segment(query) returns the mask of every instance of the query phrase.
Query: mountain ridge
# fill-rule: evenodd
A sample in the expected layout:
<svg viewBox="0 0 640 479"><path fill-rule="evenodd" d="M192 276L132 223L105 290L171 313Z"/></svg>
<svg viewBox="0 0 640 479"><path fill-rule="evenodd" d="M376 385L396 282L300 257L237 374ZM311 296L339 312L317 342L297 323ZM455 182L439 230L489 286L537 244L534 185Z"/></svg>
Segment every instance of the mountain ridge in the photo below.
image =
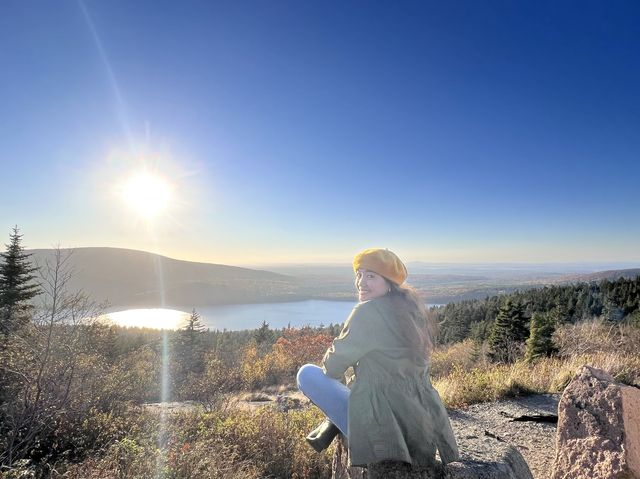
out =
<svg viewBox="0 0 640 479"><path fill-rule="evenodd" d="M295 279L284 274L233 266L180 260L149 252L122 248L100 247L60 249L60 253L68 259L68 265L72 273L68 286L70 290L82 290L99 302L105 301L117 307L166 307L187 308L202 306L268 301L277 301L292 297L297 287ZM39 266L55 261L56 249L35 249L24 251L31 256L32 262Z"/></svg>

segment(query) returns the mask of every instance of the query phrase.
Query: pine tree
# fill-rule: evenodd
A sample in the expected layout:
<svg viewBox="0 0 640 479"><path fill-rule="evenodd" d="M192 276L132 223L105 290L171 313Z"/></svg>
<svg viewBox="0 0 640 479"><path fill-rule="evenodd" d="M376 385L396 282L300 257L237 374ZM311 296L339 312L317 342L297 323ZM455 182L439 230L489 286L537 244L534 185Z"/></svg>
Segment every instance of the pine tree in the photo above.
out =
<svg viewBox="0 0 640 479"><path fill-rule="evenodd" d="M552 318L555 325L562 325L570 322L570 316L565 305L560 302L556 307L551 310Z"/></svg>
<svg viewBox="0 0 640 479"><path fill-rule="evenodd" d="M201 374L204 369L204 355L205 353L204 342L206 327L201 323L200 316L194 308L184 327L175 333L173 344L173 350L174 362L172 376L175 382L175 389L178 390L190 374Z"/></svg>
<svg viewBox="0 0 640 479"><path fill-rule="evenodd" d="M273 331L269 327L269 323L263 320L259 328L255 330L253 334L253 338L255 339L257 344L265 343L273 341Z"/></svg>
<svg viewBox="0 0 640 479"><path fill-rule="evenodd" d="M610 295L605 297L604 302L603 315L606 320L613 322L617 322L623 319L624 315L624 311L617 303L614 295Z"/></svg>
<svg viewBox="0 0 640 479"><path fill-rule="evenodd" d="M489 344L490 348L489 355L492 360L498 362L513 362L517 358L520 346L526 339L528 335L528 331L526 327L526 318L524 314L523 307L520 303L514 302L510 299L508 299L500 308L497 316L492 326L489 338Z"/></svg>
<svg viewBox="0 0 640 479"><path fill-rule="evenodd" d="M204 346L204 333L206 332L206 328L202 322L201 317L194 308L186 324L179 332L181 338L180 342L190 357L191 361L191 368L200 370Z"/></svg>
<svg viewBox="0 0 640 479"><path fill-rule="evenodd" d="M481 344L489 337L490 331L490 324L486 321L480 321L471 323L468 337L474 340L474 342Z"/></svg>
<svg viewBox="0 0 640 479"><path fill-rule="evenodd" d="M275 341L276 337L275 332L269 327L269 323L263 320L259 328L254 331L252 335L255 342L262 355L268 352Z"/></svg>
<svg viewBox="0 0 640 479"><path fill-rule="evenodd" d="M199 340L200 336L207 328L202 324L200 316L194 308L188 320L186 325L181 329L181 332L186 341L185 341L190 347L194 347Z"/></svg>
<svg viewBox="0 0 640 479"><path fill-rule="evenodd" d="M22 237L19 233L18 227L16 225L10 237L10 243L6 245L6 251L0 254L2 261L0 265L0 333L7 336L20 329L27 320L27 314L31 306L28 302L40 293L40 288L35 282L35 277L32 273L38 269L32 267L29 260L30 254L26 254L21 244Z"/></svg>
<svg viewBox="0 0 640 479"><path fill-rule="evenodd" d="M556 323L554 319L554 315L550 314L534 313L531 319L530 332L530 336L526 343L527 347L525 357L528 362L532 362L541 357L551 356L556 350L553 344L552 337L555 331Z"/></svg>

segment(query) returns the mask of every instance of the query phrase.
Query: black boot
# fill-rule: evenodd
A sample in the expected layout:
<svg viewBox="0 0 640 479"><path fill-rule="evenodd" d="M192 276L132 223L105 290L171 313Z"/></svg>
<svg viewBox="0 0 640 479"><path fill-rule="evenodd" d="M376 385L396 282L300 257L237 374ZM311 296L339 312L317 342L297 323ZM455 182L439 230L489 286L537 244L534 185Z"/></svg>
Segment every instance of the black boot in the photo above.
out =
<svg viewBox="0 0 640 479"><path fill-rule="evenodd" d="M306 441L318 452L321 452L329 446L335 437L340 431L329 419L326 419L306 437Z"/></svg>

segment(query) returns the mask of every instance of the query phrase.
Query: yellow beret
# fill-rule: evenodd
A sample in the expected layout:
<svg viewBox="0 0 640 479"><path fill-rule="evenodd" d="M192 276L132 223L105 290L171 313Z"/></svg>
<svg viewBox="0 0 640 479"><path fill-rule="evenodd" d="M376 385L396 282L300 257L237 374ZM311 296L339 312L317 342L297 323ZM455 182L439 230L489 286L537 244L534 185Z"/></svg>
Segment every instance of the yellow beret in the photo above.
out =
<svg viewBox="0 0 640 479"><path fill-rule="evenodd" d="M399 258L392 252L387 249L375 248L370 248L358 253L353 260L353 266L354 272L361 268L374 272L380 275L398 285L402 284L407 279L407 271L405 266Z"/></svg>

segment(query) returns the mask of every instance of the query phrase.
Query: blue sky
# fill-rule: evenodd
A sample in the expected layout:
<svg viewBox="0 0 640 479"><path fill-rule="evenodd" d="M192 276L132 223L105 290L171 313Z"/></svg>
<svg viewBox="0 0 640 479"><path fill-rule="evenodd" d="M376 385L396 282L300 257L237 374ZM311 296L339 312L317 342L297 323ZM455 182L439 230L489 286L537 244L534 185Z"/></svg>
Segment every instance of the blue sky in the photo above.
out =
<svg viewBox="0 0 640 479"><path fill-rule="evenodd" d="M0 3L0 106L0 155L3 179L0 194L0 226L20 225L26 247L116 246L155 251L177 258L230 264L347 261L363 247L388 246L406 260L457 262L554 262L603 261L640 262L640 164L640 38L637 34L640 6L637 2L447 2L153 1L97 0L48 2L12 0ZM152 220L142 218L118 195L118 185L140 169L151 170L171 183L173 196L165 211Z"/></svg>

